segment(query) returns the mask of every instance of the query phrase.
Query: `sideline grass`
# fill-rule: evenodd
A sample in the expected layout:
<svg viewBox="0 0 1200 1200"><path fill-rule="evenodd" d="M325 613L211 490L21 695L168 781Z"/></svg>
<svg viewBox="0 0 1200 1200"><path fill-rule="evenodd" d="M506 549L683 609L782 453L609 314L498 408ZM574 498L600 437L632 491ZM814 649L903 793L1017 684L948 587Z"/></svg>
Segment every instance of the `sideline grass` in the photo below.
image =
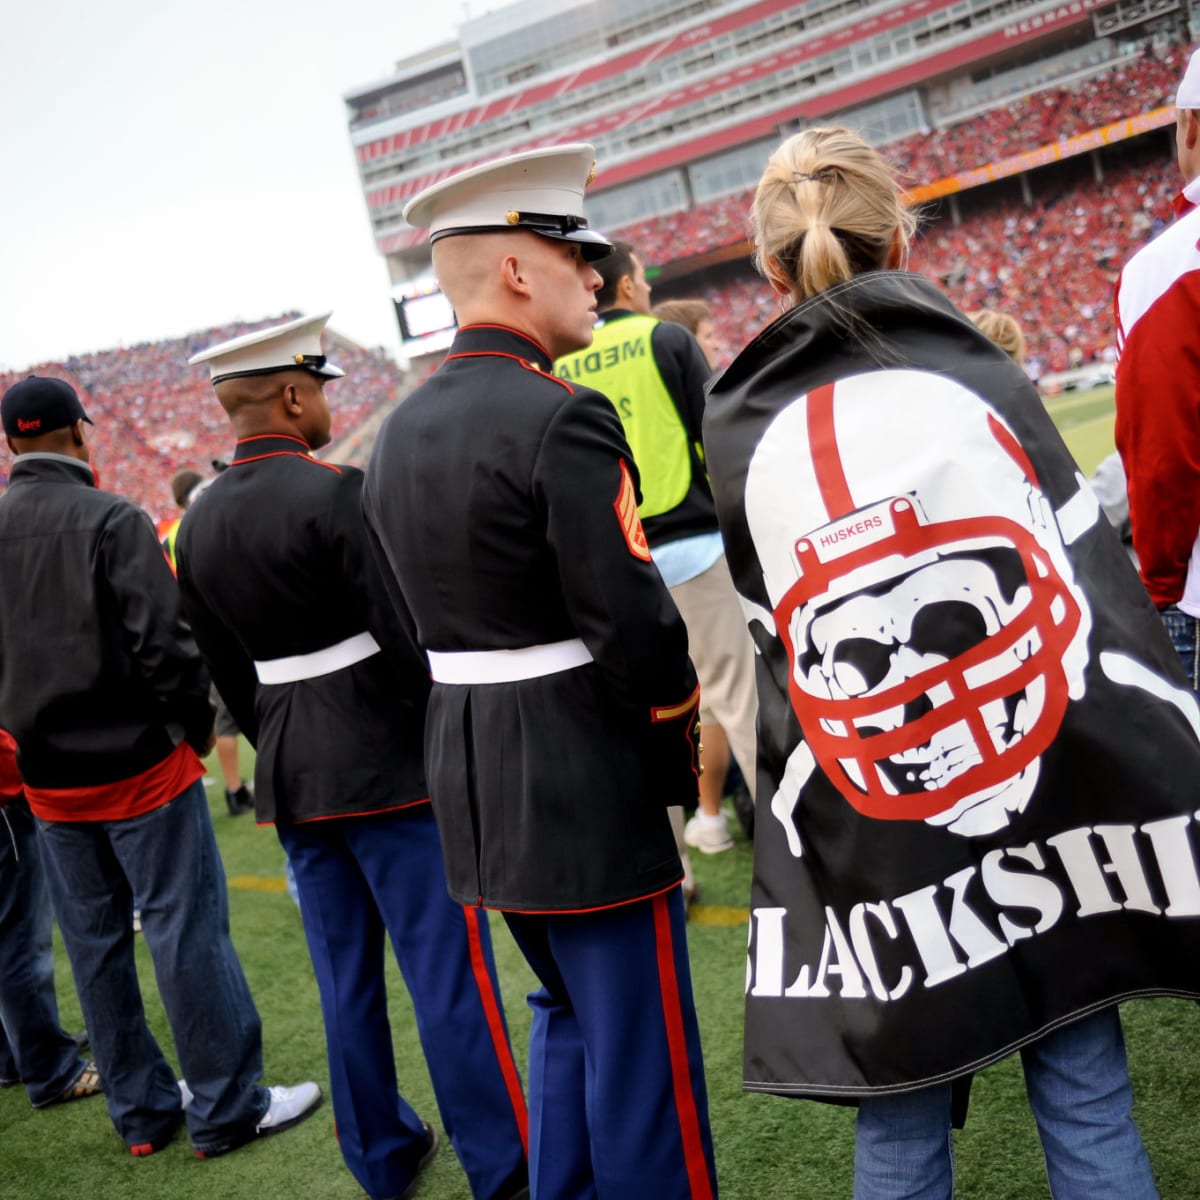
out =
<svg viewBox="0 0 1200 1200"><path fill-rule="evenodd" d="M1084 475L1090 478L1099 462L1113 451L1114 391L1111 384L1083 393L1071 393L1045 400L1046 407Z"/></svg>
<svg viewBox="0 0 1200 1200"><path fill-rule="evenodd" d="M688 934L722 1194L728 1200L820 1200L851 1195L853 1110L741 1092L741 1030L751 846L739 835L734 849L718 856L694 855L703 895ZM141 1161L126 1155L99 1098L34 1113L20 1089L0 1090L0 1200L57 1200L84 1195L114 1200L294 1200L298 1195L347 1200L362 1194L343 1166L333 1137L330 1105L300 1128L209 1163L195 1159L183 1134L162 1153ZM234 937L264 1022L266 1081L291 1083L309 1077L328 1084L318 1001L297 912L282 887L284 856L272 832L228 816L216 791L210 802L229 879ZM1200 1145L1194 1137L1193 1098L1200 1093L1200 1008L1181 1001L1146 1001L1124 1007L1139 1116L1165 1200L1190 1200L1200 1194ZM1025 1103L1016 1059L986 1071L976 1081L968 1128L957 1136L959 1200L1046 1200L1048 1195L1033 1123ZM390 1004L399 1073L406 1094L420 1112L435 1116L431 1088L419 1050L411 1008L393 965L389 965ZM492 923L503 993L518 1062L525 1063L529 1020L524 998L534 981L499 919ZM418 1200L470 1200L466 1179L446 1145L422 1181ZM171 1062L175 1059L144 945L136 947L150 1024ZM59 945L59 999L67 1028L79 1027L79 1007Z"/></svg>

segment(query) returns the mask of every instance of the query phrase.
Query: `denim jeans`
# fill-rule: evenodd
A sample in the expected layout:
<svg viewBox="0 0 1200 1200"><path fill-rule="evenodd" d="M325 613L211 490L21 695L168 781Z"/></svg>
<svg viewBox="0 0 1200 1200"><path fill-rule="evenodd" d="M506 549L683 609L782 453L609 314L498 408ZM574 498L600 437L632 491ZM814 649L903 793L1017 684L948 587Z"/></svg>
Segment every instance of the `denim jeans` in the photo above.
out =
<svg viewBox="0 0 1200 1200"><path fill-rule="evenodd" d="M1194 692L1200 695L1200 637L1198 631L1200 620L1185 613L1173 605L1160 611L1160 617L1173 644L1181 659L1191 687Z"/></svg>
<svg viewBox="0 0 1200 1200"><path fill-rule="evenodd" d="M1118 1011L1113 1007L1057 1030L1021 1052L1028 1097L1039 1130L1052 1195L1055 1200L1156 1200L1158 1195L1146 1151L1131 1113L1132 1096ZM953 1158L950 1128L950 1086L938 1085L908 1094L862 1098L856 1128L854 1200L948 1200L953 1194Z"/></svg>
<svg viewBox="0 0 1200 1200"><path fill-rule="evenodd" d="M24 801L12 801L0 811L0 1078L20 1078L35 1108L54 1102L77 1078L85 1067L76 1042L59 1024L54 974L51 910L34 819Z"/></svg>
<svg viewBox="0 0 1200 1200"><path fill-rule="evenodd" d="M202 785L198 781L169 803L137 817L114 821L40 822L47 876L113 1123L130 1146L163 1139L181 1122L181 1102L175 1075L147 1026L135 964L132 918L135 895L141 911L141 923L181 1069L194 1096L185 1116L196 1148L257 1124L270 1102L266 1089L256 1085L262 1070L260 1021L230 937L224 874Z"/></svg>

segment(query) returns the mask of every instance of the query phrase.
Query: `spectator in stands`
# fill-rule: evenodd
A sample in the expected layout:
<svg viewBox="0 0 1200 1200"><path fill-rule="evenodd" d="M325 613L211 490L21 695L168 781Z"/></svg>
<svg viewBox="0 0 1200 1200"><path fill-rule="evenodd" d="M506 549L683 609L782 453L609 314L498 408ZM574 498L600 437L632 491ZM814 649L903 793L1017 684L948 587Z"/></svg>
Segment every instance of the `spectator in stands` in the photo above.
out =
<svg viewBox="0 0 1200 1200"><path fill-rule="evenodd" d="M719 346L716 339L711 309L704 299L676 299L662 302L652 308L652 315L659 319L681 325L691 333L701 348L710 367L716 369L719 353Z"/></svg>
<svg viewBox="0 0 1200 1200"><path fill-rule="evenodd" d="M179 592L147 516L131 503L97 488L89 464L88 418L74 389L60 380L32 376L8 389L0 402L0 418L14 462L11 483L0 504L0 723L17 741L27 801L38 819L47 878L114 1125L135 1157L162 1150L186 1119L196 1152L210 1158L294 1125L315 1111L322 1094L314 1083L268 1089L257 1084L262 1068L261 1025L230 936L224 872L211 825L199 758L213 747L209 679L181 616ZM182 1090L147 1025L133 950L132 917L136 895L162 1001L190 1091Z"/></svg>
<svg viewBox="0 0 1200 1200"><path fill-rule="evenodd" d="M240 773L238 738L240 729L214 684L209 695L216 712L214 726L218 762L222 772L227 810L231 816L242 815L254 809L253 795ZM176 472L170 483L172 495L181 513L159 527L160 541L173 572L177 571L176 540L183 515L194 501L212 483L212 478L205 478L200 472L188 468ZM220 460L214 460L214 467Z"/></svg>
<svg viewBox="0 0 1200 1200"><path fill-rule="evenodd" d="M597 294L598 319L591 347L560 359L554 368L562 378L594 388L610 398L620 417L642 480L639 512L653 557L687 626L690 651L700 683L704 774L700 781L699 808L684 830L685 844L709 854L724 851L733 845L722 803L731 747L752 792L754 787L755 727L754 654L730 578L703 459L701 428L710 365L696 339L681 326L650 316L650 293L643 264L630 244L617 241L614 252L596 264L604 283Z"/></svg>
<svg viewBox="0 0 1200 1200"><path fill-rule="evenodd" d="M83 1060L80 1050L87 1036L74 1037L60 1026L55 985L51 908L34 818L24 797L16 763L16 745L10 735L0 729L0 1088L24 1083L29 1102L37 1109L102 1093L103 1088L94 1063Z"/></svg>
<svg viewBox="0 0 1200 1200"><path fill-rule="evenodd" d="M1132 536L1141 576L1181 658L1192 689L1200 695L1200 417L1195 400L1200 392L1200 361L1195 350L1195 335L1200 316L1200 119L1200 54L1198 50L1190 59L1176 95L1176 160L1185 185L1176 201L1177 221L1131 258L1119 279L1116 295L1117 342L1120 355L1116 376L1116 442L1127 477Z"/></svg>

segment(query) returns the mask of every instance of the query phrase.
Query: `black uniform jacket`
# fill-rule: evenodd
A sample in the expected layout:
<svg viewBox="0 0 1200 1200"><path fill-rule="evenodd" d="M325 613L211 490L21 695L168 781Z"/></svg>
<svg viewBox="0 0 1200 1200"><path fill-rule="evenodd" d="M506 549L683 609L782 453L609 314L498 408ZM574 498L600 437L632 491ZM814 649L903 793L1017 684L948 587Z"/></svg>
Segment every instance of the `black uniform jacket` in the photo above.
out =
<svg viewBox="0 0 1200 1200"><path fill-rule="evenodd" d="M423 722L429 687L427 669L410 634L392 614L376 563L367 543L360 503L362 472L312 459L305 443L293 437L270 435L240 441L232 463L186 512L177 541L178 578L187 613L218 688L240 728L257 749L256 811L259 822L292 822L391 809L428 798L422 759ZM336 671L292 682L260 685L253 663L314 653L366 631L372 633L382 652Z"/></svg>
<svg viewBox="0 0 1200 1200"><path fill-rule="evenodd" d="M21 774L30 786L49 789L89 787L133 777L163 761L183 739L202 750L213 724L208 675L180 614L179 594L149 517L126 499L97 489L89 466L64 455L29 453L15 459L8 491L0 500L0 723L18 742Z"/></svg>
<svg viewBox="0 0 1200 1200"><path fill-rule="evenodd" d="M621 903L663 891L682 877L665 806L696 800L697 782L693 728L699 695L682 622L652 562L636 514L636 472L616 414L605 397L554 378L548 353L527 338L499 325L461 328L443 366L389 417L375 446L364 491L364 507L401 602L410 606L423 647L436 651L518 649L581 637L595 662L520 682L434 685L427 728L426 759L452 895L461 902L522 911L579 910Z"/></svg>

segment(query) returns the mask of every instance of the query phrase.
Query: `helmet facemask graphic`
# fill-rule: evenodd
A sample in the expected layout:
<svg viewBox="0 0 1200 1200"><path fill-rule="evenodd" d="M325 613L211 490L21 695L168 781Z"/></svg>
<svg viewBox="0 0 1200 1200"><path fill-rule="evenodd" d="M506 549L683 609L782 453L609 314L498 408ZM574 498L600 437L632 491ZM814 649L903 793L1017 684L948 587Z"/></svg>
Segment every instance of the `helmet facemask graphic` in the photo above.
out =
<svg viewBox="0 0 1200 1200"><path fill-rule="evenodd" d="M892 524L892 534L822 565L818 548L821 530L795 545L801 578L776 609L776 621L793 665L789 689L794 709L818 763L848 801L863 814L879 819L929 820L933 824L965 824L958 832L985 833L1004 826L1007 812L1023 810L1037 778L1037 759L1057 730L1069 696L1060 661L1080 623L1080 609L1029 532L1011 522L968 519L932 526L920 523L914 500L903 497L854 516Z"/></svg>
<svg viewBox="0 0 1200 1200"><path fill-rule="evenodd" d="M1078 588L1054 512L1013 435L978 396L946 376L896 369L855 376L804 395L779 412L755 449L747 479L746 514L778 635L788 656L788 696L801 728L803 751L856 811L872 819L922 821L967 837L995 833L1026 808L1039 780L1040 757L1056 738L1070 701L1084 695L1090 613ZM803 759L793 754L787 766L803 789ZM798 797L779 796L771 809L781 818Z"/></svg>

